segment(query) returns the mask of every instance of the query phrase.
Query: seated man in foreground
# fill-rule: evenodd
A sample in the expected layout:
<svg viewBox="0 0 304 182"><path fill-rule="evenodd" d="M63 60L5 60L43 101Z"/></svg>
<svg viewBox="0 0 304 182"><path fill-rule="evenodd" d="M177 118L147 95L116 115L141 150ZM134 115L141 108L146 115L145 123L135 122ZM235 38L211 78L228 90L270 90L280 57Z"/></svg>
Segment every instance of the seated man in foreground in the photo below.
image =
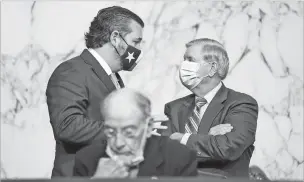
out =
<svg viewBox="0 0 304 182"><path fill-rule="evenodd" d="M105 123L104 132L107 137L107 143L93 144L84 148L77 153L75 159L74 176L86 176L96 178L133 178L139 176L151 177L158 176L193 176L197 175L197 168L196 153L192 151L178 142L170 139L164 136L151 136L153 120L150 115L151 111L151 104L149 99L137 92L125 88L113 92L107 96L101 106L101 111L105 119Z"/></svg>

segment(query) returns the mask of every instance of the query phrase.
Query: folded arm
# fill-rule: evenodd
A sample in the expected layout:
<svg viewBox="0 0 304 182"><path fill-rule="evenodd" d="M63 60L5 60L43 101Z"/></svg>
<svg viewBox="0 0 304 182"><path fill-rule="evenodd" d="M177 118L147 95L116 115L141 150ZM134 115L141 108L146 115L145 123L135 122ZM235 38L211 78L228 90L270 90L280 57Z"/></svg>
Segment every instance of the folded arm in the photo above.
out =
<svg viewBox="0 0 304 182"><path fill-rule="evenodd" d="M251 102L243 102L235 105L229 112L225 119L224 123L230 123L233 127L232 131L223 135L215 135L217 136L198 134L191 134L186 144L189 147L197 151L197 156L203 160L234 160L240 157L246 148L253 144L255 139L255 135L257 123L258 110L258 106L255 100Z"/></svg>

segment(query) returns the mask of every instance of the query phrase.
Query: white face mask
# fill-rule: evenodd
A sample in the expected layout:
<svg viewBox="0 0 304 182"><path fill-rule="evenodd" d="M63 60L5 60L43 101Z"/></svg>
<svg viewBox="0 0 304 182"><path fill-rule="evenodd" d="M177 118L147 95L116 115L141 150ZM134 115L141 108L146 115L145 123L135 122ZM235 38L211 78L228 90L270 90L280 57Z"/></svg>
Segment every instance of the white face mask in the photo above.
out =
<svg viewBox="0 0 304 182"><path fill-rule="evenodd" d="M144 132L141 139L140 144L138 149L135 149L129 146L131 148L132 152L134 155L133 159L127 162L121 159L119 155L115 155L109 146L110 145L107 145L106 152L109 156L109 157L115 161L120 165L131 166L135 166L144 161L144 155L143 157L144 149L147 137L148 125L150 120L148 119L147 118L145 125Z"/></svg>
<svg viewBox="0 0 304 182"><path fill-rule="evenodd" d="M201 64L200 63L185 61L183 61L180 68L180 78L184 86L191 90L198 86L204 78L208 77L209 76L209 72L208 74L204 76L200 76L198 72L201 66Z"/></svg>

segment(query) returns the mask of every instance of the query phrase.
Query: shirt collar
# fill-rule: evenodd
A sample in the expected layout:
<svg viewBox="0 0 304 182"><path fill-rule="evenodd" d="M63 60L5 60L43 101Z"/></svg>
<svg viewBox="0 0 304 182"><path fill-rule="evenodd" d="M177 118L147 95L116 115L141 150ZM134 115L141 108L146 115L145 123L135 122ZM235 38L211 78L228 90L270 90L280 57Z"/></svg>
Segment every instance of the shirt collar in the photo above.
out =
<svg viewBox="0 0 304 182"><path fill-rule="evenodd" d="M105 60L93 49L89 48L88 50L95 58L100 64L107 74L110 75L112 74L112 70L111 69Z"/></svg>
<svg viewBox="0 0 304 182"><path fill-rule="evenodd" d="M207 101L208 104L211 102L214 97L221 87L222 85L221 81L217 86L207 93L204 97Z"/></svg>

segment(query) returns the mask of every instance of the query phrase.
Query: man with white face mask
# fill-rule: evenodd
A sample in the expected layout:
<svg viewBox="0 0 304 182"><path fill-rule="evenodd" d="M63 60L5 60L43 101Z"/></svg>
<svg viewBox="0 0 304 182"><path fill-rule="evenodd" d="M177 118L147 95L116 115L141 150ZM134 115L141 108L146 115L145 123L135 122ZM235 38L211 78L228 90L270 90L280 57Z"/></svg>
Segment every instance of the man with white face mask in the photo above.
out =
<svg viewBox="0 0 304 182"><path fill-rule="evenodd" d="M217 173L225 177L230 176L244 176L248 177L248 171L250 159L254 148L255 135L257 123L258 111L258 105L255 99L250 96L225 87L222 82L225 78L228 72L229 66L229 62L227 53L223 46L218 41L205 38L191 41L186 45L187 49L182 63L180 69L180 77L182 84L194 93L187 96L170 102L165 105L165 113L171 121L166 123L169 129L163 135L170 135L171 139L176 140L194 150L196 150L199 163L200 172Z"/></svg>
<svg viewBox="0 0 304 182"><path fill-rule="evenodd" d="M152 125L154 121L151 117L151 105L150 100L141 94L130 89L124 88L113 92L106 97L101 106L101 112L105 118L104 132L107 138L107 143L101 143L93 144L83 149L76 153L75 161L74 176L86 176L94 178L134 178L138 176L154 177L165 176L195 176L197 173L197 164L196 153L185 146L164 136L152 136Z"/></svg>

